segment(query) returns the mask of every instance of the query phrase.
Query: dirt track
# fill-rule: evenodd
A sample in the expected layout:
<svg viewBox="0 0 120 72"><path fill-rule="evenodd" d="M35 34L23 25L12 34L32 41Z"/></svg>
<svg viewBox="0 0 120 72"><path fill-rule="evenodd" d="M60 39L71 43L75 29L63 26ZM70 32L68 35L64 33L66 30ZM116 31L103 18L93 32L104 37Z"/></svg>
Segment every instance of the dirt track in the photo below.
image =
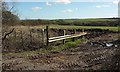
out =
<svg viewBox="0 0 120 72"><path fill-rule="evenodd" d="M90 69L96 70L100 70L109 69L113 66L112 62L114 61L116 66L115 67L119 66L119 61L115 61L115 60L117 60L114 58L119 50L119 45L117 41L118 37L118 33L109 33L111 34L107 34L100 37L95 37L95 38L90 40L89 42L85 42L79 45L78 47L74 48L70 48L65 50L58 53L52 53L42 54L38 54L30 56L25 57L17 57L17 58L12 56L12 57L9 56L3 57L3 69L6 70L62 70L92 70ZM111 42L115 45L109 46L104 46L98 43L98 42L103 43L107 42ZM92 43L97 43L95 44L90 44ZM115 68L113 69L117 69L119 68Z"/></svg>

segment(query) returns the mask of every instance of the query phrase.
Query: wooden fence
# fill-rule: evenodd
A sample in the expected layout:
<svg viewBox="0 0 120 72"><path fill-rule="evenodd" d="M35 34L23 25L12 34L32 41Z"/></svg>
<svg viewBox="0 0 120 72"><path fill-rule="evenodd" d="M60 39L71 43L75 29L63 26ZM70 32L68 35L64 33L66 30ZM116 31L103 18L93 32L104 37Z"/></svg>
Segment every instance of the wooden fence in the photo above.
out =
<svg viewBox="0 0 120 72"><path fill-rule="evenodd" d="M79 37L87 34L87 33L86 31L85 33L83 28L83 33L82 31L80 34L75 34L76 32L74 29L74 34L72 35L65 35L66 32L64 31L66 30L62 31L65 33L63 33L64 35L62 36L53 37L49 38L48 31L49 29L48 28L50 27L46 26L46 37L47 35L46 39L47 37L46 41L47 39L46 43L47 42L46 44L48 47L49 43L57 41L63 40L63 45L65 43L65 39L73 38L75 40L76 37Z"/></svg>

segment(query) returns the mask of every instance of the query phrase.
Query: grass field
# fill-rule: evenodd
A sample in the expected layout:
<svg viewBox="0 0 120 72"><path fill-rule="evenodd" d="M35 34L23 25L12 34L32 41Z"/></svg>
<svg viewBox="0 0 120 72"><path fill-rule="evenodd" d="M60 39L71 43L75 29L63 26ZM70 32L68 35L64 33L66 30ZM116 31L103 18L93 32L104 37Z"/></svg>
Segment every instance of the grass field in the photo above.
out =
<svg viewBox="0 0 120 72"><path fill-rule="evenodd" d="M112 21L116 21L118 19L114 19L110 18L112 19L106 18L88 18L84 19L64 19L62 20L69 23L70 22L78 21L76 22L86 22L84 23L89 22L101 22Z"/></svg>
<svg viewBox="0 0 120 72"><path fill-rule="evenodd" d="M62 29L107 29L115 31L118 31L120 28L116 26L75 26L61 25L50 25L49 28L53 28ZM33 26L30 28L45 28L47 26Z"/></svg>

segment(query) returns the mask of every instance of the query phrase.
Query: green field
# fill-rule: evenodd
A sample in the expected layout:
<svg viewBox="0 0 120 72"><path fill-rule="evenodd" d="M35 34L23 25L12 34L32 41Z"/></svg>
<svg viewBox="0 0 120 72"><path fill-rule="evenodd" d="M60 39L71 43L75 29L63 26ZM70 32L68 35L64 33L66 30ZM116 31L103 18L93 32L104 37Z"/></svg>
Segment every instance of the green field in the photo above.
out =
<svg viewBox="0 0 120 72"><path fill-rule="evenodd" d="M49 25L49 28L64 29L107 29L115 31L119 31L117 30L120 29L119 27L115 26L75 26L61 25ZM45 28L47 26L43 25L45 26L33 26L30 28Z"/></svg>
<svg viewBox="0 0 120 72"><path fill-rule="evenodd" d="M86 19L66 19L63 21L68 22L75 22L73 21L82 22L99 22L112 21L116 21L118 19L113 19L101 18L88 18Z"/></svg>

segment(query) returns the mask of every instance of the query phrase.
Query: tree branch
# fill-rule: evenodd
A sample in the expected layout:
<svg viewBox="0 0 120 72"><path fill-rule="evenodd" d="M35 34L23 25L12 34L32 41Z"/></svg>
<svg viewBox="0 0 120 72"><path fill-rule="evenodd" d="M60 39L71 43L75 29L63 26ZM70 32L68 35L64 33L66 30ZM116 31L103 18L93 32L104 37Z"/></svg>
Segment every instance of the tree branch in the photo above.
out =
<svg viewBox="0 0 120 72"><path fill-rule="evenodd" d="M6 33L2 39L4 41L8 35L12 33L14 31L14 27L10 32Z"/></svg>

